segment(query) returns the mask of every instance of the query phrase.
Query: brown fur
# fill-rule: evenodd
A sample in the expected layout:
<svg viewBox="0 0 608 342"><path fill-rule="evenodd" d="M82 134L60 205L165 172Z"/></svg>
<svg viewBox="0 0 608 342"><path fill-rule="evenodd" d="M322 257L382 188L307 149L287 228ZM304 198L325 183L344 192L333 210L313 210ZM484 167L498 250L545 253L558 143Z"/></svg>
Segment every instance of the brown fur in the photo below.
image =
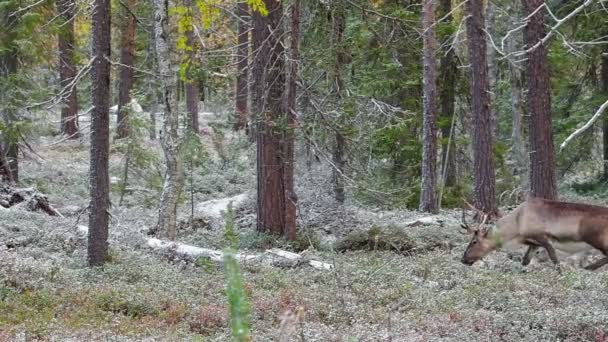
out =
<svg viewBox="0 0 608 342"><path fill-rule="evenodd" d="M471 264L480 259L495 249L502 243L513 241L530 246L522 262L524 265L529 263L533 250L539 247L545 248L554 263L559 266L552 240L560 250L563 242L577 242L578 244L570 245L582 250L592 247L602 252L607 257L586 268L594 269L608 263L608 208L588 204L554 201L530 197L512 212L498 220L496 230L492 232L475 232L473 237L463 256L462 263Z"/></svg>

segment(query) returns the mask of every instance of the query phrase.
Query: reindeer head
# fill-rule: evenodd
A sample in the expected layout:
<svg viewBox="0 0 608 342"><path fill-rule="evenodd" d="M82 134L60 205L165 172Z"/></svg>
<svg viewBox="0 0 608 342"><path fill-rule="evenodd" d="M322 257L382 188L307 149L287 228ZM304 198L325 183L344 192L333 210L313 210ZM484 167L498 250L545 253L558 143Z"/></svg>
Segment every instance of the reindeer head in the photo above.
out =
<svg viewBox="0 0 608 342"><path fill-rule="evenodd" d="M489 234L489 230L484 226L488 218L488 214L484 214L481 224L475 228L471 228L467 222L466 223L464 208L463 211L463 224L460 226L465 230L465 234L471 234L472 238L465 251L461 262L467 265L471 265L485 256L496 248L496 243L493 238Z"/></svg>

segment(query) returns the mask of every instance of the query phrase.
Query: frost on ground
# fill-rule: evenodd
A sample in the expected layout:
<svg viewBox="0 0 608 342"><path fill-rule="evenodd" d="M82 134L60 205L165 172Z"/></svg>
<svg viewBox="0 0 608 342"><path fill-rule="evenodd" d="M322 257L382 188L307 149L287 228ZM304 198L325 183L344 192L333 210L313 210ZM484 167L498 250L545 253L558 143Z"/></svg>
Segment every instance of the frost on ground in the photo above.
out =
<svg viewBox="0 0 608 342"><path fill-rule="evenodd" d="M521 266L522 249L504 249L472 267L459 263L468 238L459 232L460 211L446 210L428 219L428 215L402 210L379 210L350 204L339 208L331 199L328 171L321 166L298 171L299 227L304 239L296 246L255 234L253 163L240 155L233 161L212 160L194 170L191 177L194 185L194 217L188 193L181 206L178 243L222 252L233 240L222 227L222 212L230 201L234 203L237 239L243 255L270 255L273 247L296 253L305 261L320 261L333 265L331 270L314 268L298 262L286 264L243 260L241 266L252 308L252 329L255 341L277 341L283 324L298 311L304 314L292 327L290 341L480 341L605 341L608 337L608 275L604 272L587 272L578 267L590 257L564 259L564 274L557 274L542 252L529 267ZM67 141L54 145L41 140L35 148L44 159L23 160L24 183L46 194L64 218L13 208L0 210L0 340L18 341L41 339L60 341L170 341L181 340L230 341L228 308L224 290L225 279L221 264L202 258L182 258L150 248L148 242L158 237L147 235L157 219L154 189L144 175L133 178L131 186L150 190L129 192L122 207L114 190L110 236L110 261L102 270L86 268L86 255L87 195L88 143ZM396 231L408 241L400 251L369 243L365 249L336 251L335 245L347 237L372 231ZM121 178L122 155L116 151L111 158L111 176ZM252 155L251 147L242 149L242 155Z"/></svg>

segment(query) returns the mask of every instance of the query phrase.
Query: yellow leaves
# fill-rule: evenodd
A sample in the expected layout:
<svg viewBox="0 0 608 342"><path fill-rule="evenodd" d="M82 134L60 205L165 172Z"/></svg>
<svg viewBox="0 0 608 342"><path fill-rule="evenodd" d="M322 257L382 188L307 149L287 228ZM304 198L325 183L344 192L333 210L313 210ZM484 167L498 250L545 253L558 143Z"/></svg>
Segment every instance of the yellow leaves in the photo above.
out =
<svg viewBox="0 0 608 342"><path fill-rule="evenodd" d="M196 3L200 13L203 26L204 29L209 29L214 22L219 18L220 14L220 10L218 6L219 1L215 0L198 0Z"/></svg>
<svg viewBox="0 0 608 342"><path fill-rule="evenodd" d="M247 3L252 10L255 11L259 12L262 16L266 16L268 15L268 11L265 6L265 4L263 0L247 0Z"/></svg>

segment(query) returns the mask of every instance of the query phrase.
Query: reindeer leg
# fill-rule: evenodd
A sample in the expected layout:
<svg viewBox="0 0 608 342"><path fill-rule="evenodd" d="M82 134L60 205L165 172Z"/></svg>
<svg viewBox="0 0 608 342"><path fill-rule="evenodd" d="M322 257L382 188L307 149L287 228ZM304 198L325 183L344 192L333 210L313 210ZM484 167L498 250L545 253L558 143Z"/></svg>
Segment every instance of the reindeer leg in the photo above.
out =
<svg viewBox="0 0 608 342"><path fill-rule="evenodd" d="M527 244L529 247L524 256L522 260L522 265L525 266L529 265L529 263L530 263L534 253L538 247L537 245L531 244Z"/></svg>
<svg viewBox="0 0 608 342"><path fill-rule="evenodd" d="M555 252L555 250L549 241L546 237L541 237L543 238L538 238L537 240L542 247L546 249L552 262L553 262L556 267L557 271L561 274L562 273L560 264Z"/></svg>
<svg viewBox="0 0 608 342"><path fill-rule="evenodd" d="M607 264L608 264L608 257L604 257L604 258L597 261L596 262L584 267L584 269L589 270L595 270Z"/></svg>

